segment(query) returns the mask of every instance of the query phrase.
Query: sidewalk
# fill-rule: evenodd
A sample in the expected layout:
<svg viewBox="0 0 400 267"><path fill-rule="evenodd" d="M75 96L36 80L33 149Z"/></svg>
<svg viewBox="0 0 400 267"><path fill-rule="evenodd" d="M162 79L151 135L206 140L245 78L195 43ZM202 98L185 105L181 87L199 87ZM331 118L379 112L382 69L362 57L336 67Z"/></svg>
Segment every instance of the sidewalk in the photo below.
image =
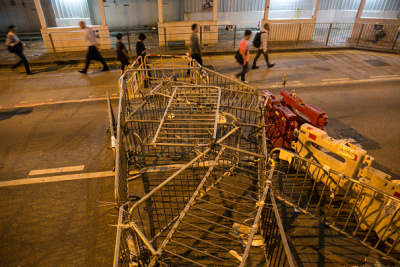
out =
<svg viewBox="0 0 400 267"><path fill-rule="evenodd" d="M78 52L47 53L42 40L27 40L24 40L32 47L29 49L25 49L24 53L28 60L31 66L38 66L50 64L57 64L61 65L72 64L76 64L84 61L86 56L86 51ZM327 45L319 43L303 43L296 45L296 43L286 42L288 43L273 43L269 44L270 53L279 52L307 51L341 49L356 49L400 54L400 50L393 50L389 47L384 48L377 46L355 46L355 44L333 44ZM237 35L235 48L233 44L233 39L227 38L223 35L219 36L218 44L207 46L206 44L202 55L234 54L237 50L241 39L241 34ZM183 55L189 51L189 47L178 47L167 51L165 47L160 47L158 43L158 34L149 34L145 42L146 47L151 48L148 54ZM18 60L17 56L11 53L4 47L0 52L0 68L8 68ZM115 46L116 38L111 37L111 50L102 50L101 53L105 60L109 62L115 62ZM136 35L130 34L131 50L131 57L133 61L136 57L135 45L136 41ZM124 42L128 48L128 42L125 36ZM250 53L255 53L256 49L252 48Z"/></svg>

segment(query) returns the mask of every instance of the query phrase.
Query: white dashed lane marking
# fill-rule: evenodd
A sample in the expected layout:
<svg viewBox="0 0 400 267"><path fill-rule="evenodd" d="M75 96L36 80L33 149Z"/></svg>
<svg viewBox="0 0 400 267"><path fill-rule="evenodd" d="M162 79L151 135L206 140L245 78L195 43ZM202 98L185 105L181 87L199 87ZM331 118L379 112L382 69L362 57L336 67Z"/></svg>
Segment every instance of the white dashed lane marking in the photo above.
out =
<svg viewBox="0 0 400 267"><path fill-rule="evenodd" d="M74 166L55 168L48 169L34 170L30 171L29 176L35 175L39 175L55 173L70 172L82 171L84 169L84 165L80 165L78 166Z"/></svg>
<svg viewBox="0 0 400 267"><path fill-rule="evenodd" d="M17 186L22 185L37 184L55 182L65 181L78 180L98 178L102 178L111 177L115 175L115 172L111 171L102 171L104 172L84 173L68 175L65 175L46 177L31 178L15 180L8 181L4 181L0 182L0 188L3 187Z"/></svg>

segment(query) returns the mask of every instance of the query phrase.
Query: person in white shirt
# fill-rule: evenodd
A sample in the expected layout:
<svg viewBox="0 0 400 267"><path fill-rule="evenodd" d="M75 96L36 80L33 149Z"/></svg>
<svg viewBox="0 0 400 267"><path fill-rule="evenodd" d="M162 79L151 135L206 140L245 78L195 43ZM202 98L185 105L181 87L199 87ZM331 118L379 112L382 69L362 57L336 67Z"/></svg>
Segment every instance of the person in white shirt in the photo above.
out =
<svg viewBox="0 0 400 267"><path fill-rule="evenodd" d="M267 23L264 24L264 28L261 32L260 38L261 40L261 45L259 49L258 50L257 54L253 60L252 69L256 69L259 68L256 64L259 57L263 54L267 64L268 68L271 68L276 64L272 63L272 65L269 61L267 52L268 50L267 46L268 40L269 28L269 24Z"/></svg>
<svg viewBox="0 0 400 267"><path fill-rule="evenodd" d="M21 58L21 60L14 65L12 67L13 70L23 63L27 74L29 75L34 73L30 71L29 64L26 58L23 54L23 48L24 46L30 48L30 46L29 46L23 42L21 42L16 33L18 28L13 25L8 26L9 30L9 31L6 38L6 45L11 53L15 53L17 56Z"/></svg>
<svg viewBox="0 0 400 267"><path fill-rule="evenodd" d="M100 70L103 71L108 71L109 69L104 59L101 55L98 48L98 44L96 39L96 35L94 33L91 28L87 27L83 21L79 21L79 25L84 31L85 39L88 46L88 52L87 54L85 66L83 70L79 70L80 73L85 74L86 74L91 60L99 60L103 65L103 69Z"/></svg>

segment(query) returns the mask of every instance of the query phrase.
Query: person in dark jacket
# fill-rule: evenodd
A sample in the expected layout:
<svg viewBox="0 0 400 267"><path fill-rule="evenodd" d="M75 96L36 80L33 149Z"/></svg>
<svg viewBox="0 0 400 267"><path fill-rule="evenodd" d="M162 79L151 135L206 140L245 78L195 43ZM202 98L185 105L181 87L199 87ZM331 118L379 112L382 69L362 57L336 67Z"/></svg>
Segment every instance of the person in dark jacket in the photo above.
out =
<svg viewBox="0 0 400 267"><path fill-rule="evenodd" d="M142 64L142 59L144 59L146 55L146 53L148 49L145 48L144 40L146 39L146 35L142 33L140 33L138 37L138 40L136 44L136 52L138 57L142 57L139 60L139 64Z"/></svg>
<svg viewBox="0 0 400 267"><path fill-rule="evenodd" d="M129 61L128 52L125 46L122 41L123 37L123 35L119 33L119 34L116 35L117 40L118 40L116 44L117 56L116 56L119 61L120 61L121 65L121 75L122 75L125 69L125 67L129 65Z"/></svg>
<svg viewBox="0 0 400 267"><path fill-rule="evenodd" d="M23 42L21 42L16 33L18 28L13 25L8 26L9 30L9 31L6 38L6 45L11 53L15 53L21 60L11 67L14 69L16 68L23 63L26 71L26 74L30 75L35 73L30 71L29 64L26 58L23 53L23 48L24 46L30 48L30 46L29 46Z"/></svg>
<svg viewBox="0 0 400 267"><path fill-rule="evenodd" d="M150 49L148 48L146 49L144 42L145 38L146 40L146 35L142 33L140 33L138 37L138 40L136 44L136 50L137 56L139 59L138 61L139 65L148 63L146 57L146 52ZM150 71L146 71L145 74L149 76L147 77L151 77L152 76ZM148 80L146 80L145 83L145 87L149 86L148 85ZM145 68L148 69L150 68L146 64Z"/></svg>

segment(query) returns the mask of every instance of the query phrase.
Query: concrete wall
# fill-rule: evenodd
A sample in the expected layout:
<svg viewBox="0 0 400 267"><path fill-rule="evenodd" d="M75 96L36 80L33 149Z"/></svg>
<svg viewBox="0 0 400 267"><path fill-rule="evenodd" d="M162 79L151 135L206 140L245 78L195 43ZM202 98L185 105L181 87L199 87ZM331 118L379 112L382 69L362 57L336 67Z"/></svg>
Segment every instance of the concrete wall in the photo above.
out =
<svg viewBox="0 0 400 267"><path fill-rule="evenodd" d="M39 19L33 0L15 0L15 5L11 5L10 1L6 0L0 0L0 29L1 33L6 34L8 30L8 25L14 25L18 27L18 32L39 32L41 27Z"/></svg>
<svg viewBox="0 0 400 267"><path fill-rule="evenodd" d="M86 25L88 25L92 24L90 19L83 19L77 18L79 19L55 19L55 20L57 27L76 27L79 23L80 21L84 21Z"/></svg>
<svg viewBox="0 0 400 267"><path fill-rule="evenodd" d="M88 49L83 33L82 29L78 27L67 27L63 28L51 28L41 29L41 31L46 49L47 53L52 53L53 49L50 38L50 34L51 35L56 52L81 51L85 51ZM100 37L98 40L99 45L101 49L111 49L110 41L109 30L107 26L88 26L94 31L98 30Z"/></svg>
<svg viewBox="0 0 400 267"><path fill-rule="evenodd" d="M385 19L361 18L356 18L355 22L358 23L362 23L379 24L386 24L399 25L400 27L400 19Z"/></svg>
<svg viewBox="0 0 400 267"><path fill-rule="evenodd" d="M150 26L156 26L158 22L158 11L157 0L140 0L134 1L118 0L110 1L104 2L104 7L106 18L107 24L110 29L120 29L127 28L140 27L145 25ZM100 15L95 21L96 24L101 24ZM97 10L97 14L99 9L97 0L97 6L95 7L95 3L93 3L94 10ZM100 19L100 22L97 20Z"/></svg>
<svg viewBox="0 0 400 267"><path fill-rule="evenodd" d="M300 19L311 19L313 15L313 10L284 10L276 11L270 10L268 15L268 19L271 20L280 20L287 19L285 20Z"/></svg>
<svg viewBox="0 0 400 267"><path fill-rule="evenodd" d="M397 11L363 11L361 17L363 18L367 18L392 19L397 19L399 12Z"/></svg>
<svg viewBox="0 0 400 267"><path fill-rule="evenodd" d="M219 12L217 15L218 25L237 25L238 28L254 28L258 27L259 22L263 19L264 13L263 11L251 11L247 12ZM185 13L185 21L195 21L208 20L212 20L212 12L197 12L195 13Z"/></svg>
<svg viewBox="0 0 400 267"><path fill-rule="evenodd" d="M319 23L338 23L336 22L345 23L354 23L357 14L357 10L318 10L317 15L316 22Z"/></svg>
<svg viewBox="0 0 400 267"><path fill-rule="evenodd" d="M167 41L185 41L185 44L188 45L190 44L190 37L192 32L191 27L192 23L196 23L200 26L210 26L210 31L203 30L202 35L203 44L216 44L218 41L218 25L217 21L177 21L175 22L166 22L158 24L159 40L159 46L165 46L165 36ZM164 33L164 27L166 30L166 36ZM199 34L199 39L200 37L200 31Z"/></svg>

